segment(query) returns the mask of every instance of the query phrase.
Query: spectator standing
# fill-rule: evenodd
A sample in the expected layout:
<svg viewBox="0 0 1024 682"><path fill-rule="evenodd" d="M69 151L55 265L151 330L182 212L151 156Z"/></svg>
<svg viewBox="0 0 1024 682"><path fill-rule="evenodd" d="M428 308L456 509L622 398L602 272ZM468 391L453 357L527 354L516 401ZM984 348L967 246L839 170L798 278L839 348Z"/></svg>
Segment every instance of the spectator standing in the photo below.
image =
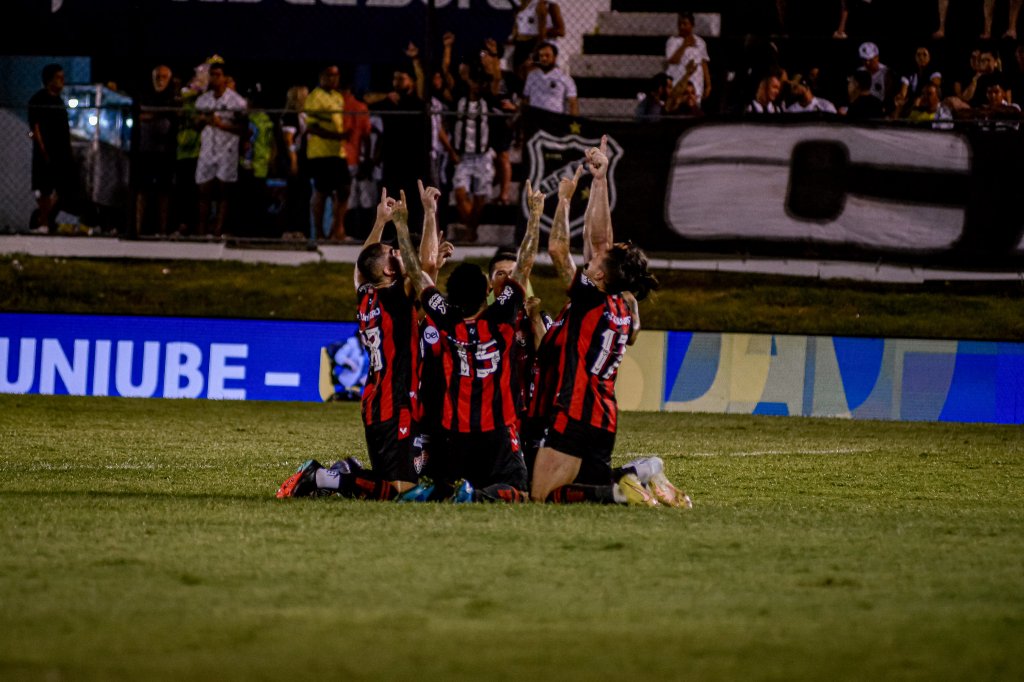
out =
<svg viewBox="0 0 1024 682"><path fill-rule="evenodd" d="M455 172L453 182L456 204L460 219L465 227L465 233L456 236L459 241L474 243L478 238L477 232L484 207L489 199L495 172L493 160L495 155L490 146L490 109L482 94L481 75L478 68L472 72L468 81L468 93L457 102L453 138Z"/></svg>
<svg viewBox="0 0 1024 682"><path fill-rule="evenodd" d="M311 195L308 172L306 165L306 115L304 110L309 91L305 86L292 86L286 93L285 109L280 119L279 134L279 154L284 156L286 167L286 234L290 237L305 239L310 227L310 205Z"/></svg>
<svg viewBox="0 0 1024 682"><path fill-rule="evenodd" d="M491 145L496 155L496 167L498 179L498 196L495 203L503 205L511 203L511 189L512 167L510 153L514 135L513 129L518 108L514 98L514 86L509 76L501 70L501 60L497 50L497 43L492 39L487 39L480 54L480 61L483 72L482 77L483 96L487 99L495 113L492 117Z"/></svg>
<svg viewBox="0 0 1024 682"><path fill-rule="evenodd" d="M576 84L573 79L556 66L557 47L545 42L538 50L538 68L531 71L527 77L523 92L523 105L561 114L567 113L573 116L579 116Z"/></svg>
<svg viewBox="0 0 1024 682"><path fill-rule="evenodd" d="M371 110L381 114L383 121L383 129L376 152L382 164L382 181L391 196L398 195L401 190L405 190L407 196L419 196L417 181L429 173L428 159L425 139L429 132L424 121L424 102L416 93L412 66L402 66L394 71L392 83L393 89L378 101L370 105ZM418 202L409 202L409 225L422 225L422 207Z"/></svg>
<svg viewBox="0 0 1024 682"><path fill-rule="evenodd" d="M160 235L166 235L168 230L170 198L174 180L178 114L176 110L179 100L172 85L173 73L167 65L157 65L151 73L151 85L139 98L137 150L132 163L132 172L136 193L135 234L142 234L149 196L155 197L157 205L157 230Z"/></svg>
<svg viewBox="0 0 1024 682"><path fill-rule="evenodd" d="M684 78L694 83L699 103L711 95L711 80L709 68L709 57L706 42L694 33L694 15L690 12L683 12L678 15L678 35L669 38L666 42L666 72L675 84Z"/></svg>
<svg viewBox="0 0 1024 682"><path fill-rule="evenodd" d="M1004 38L1015 40L1017 36L1017 23L1024 0L1008 0L1008 27L1004 34ZM995 0L984 0L983 9L983 30L980 36L981 39L990 39L992 35L995 5ZM940 39L945 37L949 0L938 0L937 7L939 25L937 30L933 33L933 38Z"/></svg>
<svg viewBox="0 0 1024 682"><path fill-rule="evenodd" d="M38 205L36 221L32 228L42 233L47 233L59 203L66 206L73 201L76 183L74 162L72 155L69 120L64 101L61 96L64 87L65 75L61 65L53 63L45 65L41 74L43 87L30 98L28 105L28 121L33 145L31 179L31 187Z"/></svg>
<svg viewBox="0 0 1024 682"><path fill-rule="evenodd" d="M521 83L525 79L536 51L543 43L557 44L557 39L565 36L565 25L558 3L547 0L522 0L517 8L510 40L513 46L512 68Z"/></svg>
<svg viewBox="0 0 1024 682"><path fill-rule="evenodd" d="M205 92L208 86L208 77L209 63L205 62L194 68L193 76L188 85L180 91L180 112L176 143L174 203L178 228L173 236L183 236L191 233L197 226L198 191L195 178L200 149L200 126L196 103L200 95Z"/></svg>
<svg viewBox="0 0 1024 682"><path fill-rule="evenodd" d="M322 231L327 198L332 200L332 216L328 238L333 241L345 240L344 216L351 184L344 141L350 137L344 126L343 112L345 107L345 98L339 90L340 70L337 65L330 65L322 70L319 77L319 86L310 93L305 102L308 168L313 181L311 208L314 236L319 237Z"/></svg>
<svg viewBox="0 0 1024 682"><path fill-rule="evenodd" d="M209 89L196 100L196 108L202 128L200 139L200 149L195 178L199 191L199 235L206 235L214 199L217 205L213 236L222 237L230 202L229 196L238 180L240 135L247 129L246 113L247 105L245 99L228 86L228 77L223 63L212 63L209 68Z"/></svg>
<svg viewBox="0 0 1024 682"><path fill-rule="evenodd" d="M372 164L370 147L372 130L369 107L356 96L352 90L351 78L346 74L342 80L340 88L344 101L343 127L348 136L343 143L350 181L350 189L344 201L338 203L343 207L342 228L346 234L344 218L355 196L353 189L355 185L355 179L361 175L367 175L372 169ZM363 171L359 170L363 164Z"/></svg>

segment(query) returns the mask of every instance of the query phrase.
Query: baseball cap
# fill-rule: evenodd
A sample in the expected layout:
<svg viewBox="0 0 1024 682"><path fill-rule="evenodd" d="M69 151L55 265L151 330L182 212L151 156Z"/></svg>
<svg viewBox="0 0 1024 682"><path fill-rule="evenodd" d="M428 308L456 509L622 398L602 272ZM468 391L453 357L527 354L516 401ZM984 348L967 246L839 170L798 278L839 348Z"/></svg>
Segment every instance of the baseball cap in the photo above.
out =
<svg viewBox="0 0 1024 682"><path fill-rule="evenodd" d="M860 58L863 60L869 60L879 56L879 48L874 42L865 42L860 45L858 50Z"/></svg>

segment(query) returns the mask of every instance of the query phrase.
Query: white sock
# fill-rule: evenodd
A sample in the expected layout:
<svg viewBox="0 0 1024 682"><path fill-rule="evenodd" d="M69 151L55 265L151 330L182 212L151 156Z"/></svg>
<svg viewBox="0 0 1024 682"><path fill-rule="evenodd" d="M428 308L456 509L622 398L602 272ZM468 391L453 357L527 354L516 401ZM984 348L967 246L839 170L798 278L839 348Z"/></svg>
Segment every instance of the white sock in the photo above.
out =
<svg viewBox="0 0 1024 682"><path fill-rule="evenodd" d="M315 478L318 489L330 489L335 490L339 489L341 480L340 472L336 469L322 468L315 473Z"/></svg>
<svg viewBox="0 0 1024 682"><path fill-rule="evenodd" d="M627 504L627 499L621 491L620 487L618 483L614 483L612 487L612 492L614 501L619 504Z"/></svg>
<svg viewBox="0 0 1024 682"><path fill-rule="evenodd" d="M653 476L663 471L663 461L658 457L640 457L624 465L623 469L632 468L639 479L645 486Z"/></svg>

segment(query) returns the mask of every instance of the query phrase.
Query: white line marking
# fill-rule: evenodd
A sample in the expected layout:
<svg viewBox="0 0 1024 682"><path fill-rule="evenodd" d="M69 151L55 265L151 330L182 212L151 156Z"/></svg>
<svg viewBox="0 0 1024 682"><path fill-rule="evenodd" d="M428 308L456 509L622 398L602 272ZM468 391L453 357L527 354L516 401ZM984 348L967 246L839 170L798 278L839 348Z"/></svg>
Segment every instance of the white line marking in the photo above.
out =
<svg viewBox="0 0 1024 682"><path fill-rule="evenodd" d="M298 387L300 384L300 373L266 372L265 375L265 386L290 387Z"/></svg>

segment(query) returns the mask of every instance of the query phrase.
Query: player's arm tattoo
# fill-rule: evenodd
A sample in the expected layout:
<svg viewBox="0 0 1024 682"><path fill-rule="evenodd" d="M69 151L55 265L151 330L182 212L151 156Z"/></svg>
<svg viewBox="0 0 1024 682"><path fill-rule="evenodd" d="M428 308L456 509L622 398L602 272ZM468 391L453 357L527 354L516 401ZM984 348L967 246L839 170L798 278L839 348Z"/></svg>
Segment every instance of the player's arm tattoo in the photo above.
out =
<svg viewBox="0 0 1024 682"><path fill-rule="evenodd" d="M400 209L397 205L392 217L393 217L401 255L407 275L417 296L426 288L433 285L433 281L423 270L419 260L417 249L413 244L408 228L408 213L403 204Z"/></svg>
<svg viewBox="0 0 1024 682"><path fill-rule="evenodd" d="M526 194L530 214L524 237L519 249L515 268L513 274L513 279L519 283L525 289L534 264L539 244L540 222L543 211L545 196L542 192L533 190L529 178L526 182Z"/></svg>

